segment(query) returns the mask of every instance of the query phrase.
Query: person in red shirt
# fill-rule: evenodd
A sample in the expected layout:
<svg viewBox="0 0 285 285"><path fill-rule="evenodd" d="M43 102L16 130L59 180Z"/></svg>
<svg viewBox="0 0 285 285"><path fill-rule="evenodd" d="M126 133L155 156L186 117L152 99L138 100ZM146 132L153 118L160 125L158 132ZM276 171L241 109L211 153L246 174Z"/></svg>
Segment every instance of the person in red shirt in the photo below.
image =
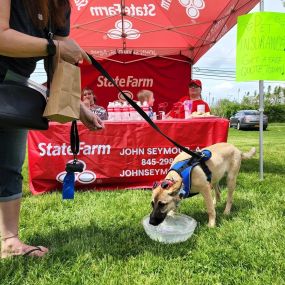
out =
<svg viewBox="0 0 285 285"><path fill-rule="evenodd" d="M184 101L188 100L192 100L192 105L191 112L197 112L197 106L200 105L205 105L205 112L210 112L210 109L207 103L201 99L202 84L201 81L196 79L197 80L191 80L189 84L189 96L185 96L181 98L178 102L174 104L174 106L171 110L167 115L167 118L178 118L182 119L185 118L184 109L184 104L183 106Z"/></svg>

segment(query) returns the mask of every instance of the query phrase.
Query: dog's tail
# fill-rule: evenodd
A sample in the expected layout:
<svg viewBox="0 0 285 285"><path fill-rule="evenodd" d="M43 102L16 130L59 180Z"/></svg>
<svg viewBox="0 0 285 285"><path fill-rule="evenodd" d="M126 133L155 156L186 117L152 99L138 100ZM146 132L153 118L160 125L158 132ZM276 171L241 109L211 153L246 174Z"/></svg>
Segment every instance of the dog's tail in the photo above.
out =
<svg viewBox="0 0 285 285"><path fill-rule="evenodd" d="M241 154L242 160L250 159L250 158L254 156L256 152L256 148L254 147L252 147L250 151L244 153L243 151Z"/></svg>

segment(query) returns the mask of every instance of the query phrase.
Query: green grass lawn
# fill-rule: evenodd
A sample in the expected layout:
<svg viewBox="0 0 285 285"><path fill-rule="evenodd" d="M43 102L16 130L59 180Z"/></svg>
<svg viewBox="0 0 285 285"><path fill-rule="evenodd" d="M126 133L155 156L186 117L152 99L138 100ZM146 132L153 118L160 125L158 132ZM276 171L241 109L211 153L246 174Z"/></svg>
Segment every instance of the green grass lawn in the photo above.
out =
<svg viewBox="0 0 285 285"><path fill-rule="evenodd" d="M259 182L259 170L258 153L253 159L243 162L237 184L232 212L228 218L222 215L225 204L226 191L222 191L222 202L217 207L217 227L211 230L207 226L207 216L201 195L181 202L180 211L198 220L198 225L193 236L185 243L166 245L150 240L145 233L141 224L142 218L150 212L150 191L85 192L77 193L74 201L62 201L60 193L56 193L33 197L28 191L26 166L24 171L25 187L22 208L20 236L25 242L44 245L50 247L50 254L43 259L19 258L0 260L0 285L17 284L53 284L115 284L156 284L192 284L264 284L285 284L285 168L284 164L285 124L270 124L264 135L264 181ZM258 150L259 138L259 131L238 131L231 128L228 141L245 151L255 145Z"/></svg>

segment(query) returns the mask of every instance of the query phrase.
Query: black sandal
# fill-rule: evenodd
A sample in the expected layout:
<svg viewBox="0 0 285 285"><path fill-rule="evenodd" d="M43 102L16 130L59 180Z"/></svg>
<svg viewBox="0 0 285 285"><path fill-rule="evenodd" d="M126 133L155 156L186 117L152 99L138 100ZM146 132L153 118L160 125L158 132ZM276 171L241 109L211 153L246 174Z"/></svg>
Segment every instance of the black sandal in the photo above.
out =
<svg viewBox="0 0 285 285"><path fill-rule="evenodd" d="M24 257L29 256L30 256L30 254L36 251L38 251L45 252L38 246L34 246L34 248L24 253L22 256L26 256Z"/></svg>

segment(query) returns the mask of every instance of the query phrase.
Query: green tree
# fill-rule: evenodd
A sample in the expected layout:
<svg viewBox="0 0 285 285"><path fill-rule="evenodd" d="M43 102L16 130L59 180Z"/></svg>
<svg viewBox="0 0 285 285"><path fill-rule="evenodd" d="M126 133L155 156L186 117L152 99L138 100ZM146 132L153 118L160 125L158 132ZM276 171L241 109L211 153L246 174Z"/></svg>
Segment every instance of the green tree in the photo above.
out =
<svg viewBox="0 0 285 285"><path fill-rule="evenodd" d="M236 101L234 102L227 99L223 99L221 100L220 100L215 108L212 108L212 113L218 116L223 117L229 118L235 113L239 110L240 104L237 102Z"/></svg>
<svg viewBox="0 0 285 285"><path fill-rule="evenodd" d="M233 115L240 110L259 110L259 95L256 90L253 96L250 96L250 92L246 92L240 104L239 102L226 99L219 100L216 107L212 108L211 113L221 117L225 117L229 119ZM265 113L269 118L269 122L285 122L285 88L278 86L276 86L273 91L271 86L269 86L265 95L264 106L265 104Z"/></svg>
<svg viewBox="0 0 285 285"><path fill-rule="evenodd" d="M251 104L251 100L249 96L244 96L241 102L241 104L246 105L250 105Z"/></svg>

